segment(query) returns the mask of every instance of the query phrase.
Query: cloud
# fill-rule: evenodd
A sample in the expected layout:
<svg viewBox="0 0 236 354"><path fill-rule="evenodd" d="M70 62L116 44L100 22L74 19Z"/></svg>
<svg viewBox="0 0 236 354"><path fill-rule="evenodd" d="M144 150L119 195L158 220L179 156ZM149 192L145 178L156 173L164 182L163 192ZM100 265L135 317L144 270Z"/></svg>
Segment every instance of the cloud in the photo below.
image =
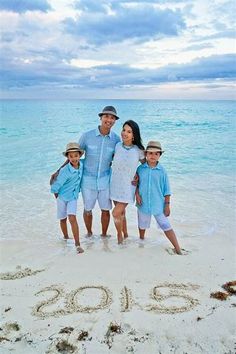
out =
<svg viewBox="0 0 236 354"><path fill-rule="evenodd" d="M13 12L19 13L23 13L27 11L37 11L46 12L51 9L51 7L47 0L1 0L0 3L0 10L12 11Z"/></svg>
<svg viewBox="0 0 236 354"><path fill-rule="evenodd" d="M141 42L160 37L169 36L177 36L182 30L186 28L185 22L180 10L163 9L157 8L151 5L141 6L142 5L129 8L118 7L115 12L110 14L100 13L84 12L76 19L69 18L64 21L66 31L75 36L85 38L88 43L93 43L97 45L101 45L109 43L121 42L127 40L132 40ZM100 9L103 5L99 5Z"/></svg>
<svg viewBox="0 0 236 354"><path fill-rule="evenodd" d="M174 65L167 65L158 69L140 69L131 67L127 65L112 65L112 64L87 68L79 68L51 58L50 61L42 61L32 62L25 60L12 61L10 69L7 62L2 62L1 76L2 80L2 84L4 88L27 87L31 86L35 87L39 86L63 88L68 87L75 87L96 89L124 87L128 85L134 86L157 85L165 83L190 82L205 82L215 80L231 80L236 77L236 69L235 65L236 55L232 54L226 55L216 55L208 57L196 59L189 63Z"/></svg>

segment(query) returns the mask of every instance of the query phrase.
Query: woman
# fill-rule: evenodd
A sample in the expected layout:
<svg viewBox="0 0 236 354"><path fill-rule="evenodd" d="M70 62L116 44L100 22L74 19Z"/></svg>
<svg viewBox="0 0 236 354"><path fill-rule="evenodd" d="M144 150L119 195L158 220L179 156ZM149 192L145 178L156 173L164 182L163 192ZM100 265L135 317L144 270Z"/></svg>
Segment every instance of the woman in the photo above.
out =
<svg viewBox="0 0 236 354"><path fill-rule="evenodd" d="M143 163L145 162L144 147L141 138L138 124L132 120L129 120L124 123L121 134L122 142L116 144L114 159L112 165L112 171L110 187L110 197L114 202L115 206L112 213L117 232L118 244L123 243L123 237L128 238L125 214L125 210L128 204L134 202L135 191L136 187L132 185L132 184L139 162Z"/></svg>

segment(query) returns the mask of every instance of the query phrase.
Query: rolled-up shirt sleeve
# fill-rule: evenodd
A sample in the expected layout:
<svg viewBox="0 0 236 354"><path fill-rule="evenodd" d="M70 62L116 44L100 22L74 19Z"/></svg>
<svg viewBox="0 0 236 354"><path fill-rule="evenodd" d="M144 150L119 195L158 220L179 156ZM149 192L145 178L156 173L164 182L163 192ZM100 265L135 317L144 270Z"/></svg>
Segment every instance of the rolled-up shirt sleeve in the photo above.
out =
<svg viewBox="0 0 236 354"><path fill-rule="evenodd" d="M164 173L164 189L163 194L164 196L171 195L171 192L169 180L167 173Z"/></svg>

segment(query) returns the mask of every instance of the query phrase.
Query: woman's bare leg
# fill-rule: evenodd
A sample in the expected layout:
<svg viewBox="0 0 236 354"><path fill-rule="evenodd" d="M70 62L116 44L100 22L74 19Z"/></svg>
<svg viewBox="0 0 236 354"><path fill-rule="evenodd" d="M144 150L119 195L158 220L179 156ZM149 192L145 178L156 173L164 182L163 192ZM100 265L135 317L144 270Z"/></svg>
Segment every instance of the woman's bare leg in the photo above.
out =
<svg viewBox="0 0 236 354"><path fill-rule="evenodd" d="M115 206L112 212L117 233L118 244L121 244L123 241L123 234L122 236L123 229L123 225L124 215L125 209L128 204L114 201Z"/></svg>

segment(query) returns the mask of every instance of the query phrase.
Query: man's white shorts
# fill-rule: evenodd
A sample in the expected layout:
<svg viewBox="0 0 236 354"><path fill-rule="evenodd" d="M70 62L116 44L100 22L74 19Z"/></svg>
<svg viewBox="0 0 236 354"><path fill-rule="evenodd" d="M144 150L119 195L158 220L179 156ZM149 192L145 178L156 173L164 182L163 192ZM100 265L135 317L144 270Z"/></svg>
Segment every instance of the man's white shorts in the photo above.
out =
<svg viewBox="0 0 236 354"><path fill-rule="evenodd" d="M65 219L68 215L76 215L77 209L77 200L72 200L67 202L63 200L59 199L59 196L57 199L57 218L61 220L61 219Z"/></svg>
<svg viewBox="0 0 236 354"><path fill-rule="evenodd" d="M151 219L152 215L146 214L143 213L138 210L138 227L141 229L145 229L150 228ZM164 231L168 231L172 229L171 225L167 217L162 213L161 215L153 215L156 220L156 221L160 228Z"/></svg>
<svg viewBox="0 0 236 354"><path fill-rule="evenodd" d="M82 190L82 194L84 206L84 210L87 211L91 211L94 207L97 200L101 210L111 210L112 206L112 203L110 199L110 192L109 188L100 191L87 189L83 188Z"/></svg>

